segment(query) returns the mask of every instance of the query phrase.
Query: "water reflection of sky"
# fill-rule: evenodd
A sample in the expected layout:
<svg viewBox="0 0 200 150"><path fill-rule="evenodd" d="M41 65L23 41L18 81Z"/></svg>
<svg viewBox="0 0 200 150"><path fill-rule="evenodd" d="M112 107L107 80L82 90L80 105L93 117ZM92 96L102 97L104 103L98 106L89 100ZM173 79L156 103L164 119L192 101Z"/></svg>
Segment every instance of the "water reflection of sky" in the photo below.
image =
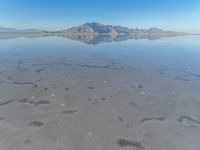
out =
<svg viewBox="0 0 200 150"><path fill-rule="evenodd" d="M96 45L87 45L87 44L60 37L44 37L30 38L22 37L0 40L0 46L1 52L14 52L18 53L23 52L39 53L42 57L48 56L57 57L57 58L66 56L67 57L76 58L92 58L93 56L97 56L102 57L108 59L112 59L116 61L119 61L125 64L139 65L146 66L158 66L162 64L181 65L193 64L197 67L200 63L200 36L184 36L182 37L165 38L156 40L129 40L120 42L116 42L104 43Z"/></svg>

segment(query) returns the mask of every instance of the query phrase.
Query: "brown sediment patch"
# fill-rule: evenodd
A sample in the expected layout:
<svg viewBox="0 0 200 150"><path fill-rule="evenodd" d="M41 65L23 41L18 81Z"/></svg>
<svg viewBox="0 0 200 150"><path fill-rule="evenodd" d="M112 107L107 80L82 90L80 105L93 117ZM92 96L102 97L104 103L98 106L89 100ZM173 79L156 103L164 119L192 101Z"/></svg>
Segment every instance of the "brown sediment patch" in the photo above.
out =
<svg viewBox="0 0 200 150"><path fill-rule="evenodd" d="M100 99L103 101L105 101L107 99L104 97Z"/></svg>
<svg viewBox="0 0 200 150"><path fill-rule="evenodd" d="M92 86L89 86L88 89L92 90L96 89Z"/></svg>
<svg viewBox="0 0 200 150"><path fill-rule="evenodd" d="M24 98L22 99L18 99L17 102L22 103L28 103L28 98Z"/></svg>
<svg viewBox="0 0 200 150"><path fill-rule="evenodd" d="M120 116L117 117L117 118L119 122L123 123L124 121L124 119Z"/></svg>
<svg viewBox="0 0 200 150"><path fill-rule="evenodd" d="M56 64L51 63L53 64L48 63L50 64L32 64L32 66L55 66Z"/></svg>
<svg viewBox="0 0 200 150"><path fill-rule="evenodd" d="M200 74L189 73L192 74L190 75L200 78Z"/></svg>
<svg viewBox="0 0 200 150"><path fill-rule="evenodd" d="M137 104L133 102L129 102L129 105L133 107L136 107L137 105Z"/></svg>
<svg viewBox="0 0 200 150"><path fill-rule="evenodd" d="M73 114L79 112L78 110L65 110L61 112L64 114Z"/></svg>
<svg viewBox="0 0 200 150"><path fill-rule="evenodd" d="M136 85L132 85L131 88L143 89L141 88L143 88L143 85L139 84L134 84Z"/></svg>
<svg viewBox="0 0 200 150"><path fill-rule="evenodd" d="M0 107L1 106L7 105L13 102L15 102L15 100L10 100L8 101L7 101L0 103Z"/></svg>
<svg viewBox="0 0 200 150"><path fill-rule="evenodd" d="M29 126L36 127L40 127L45 125L40 121L32 121L27 125Z"/></svg>
<svg viewBox="0 0 200 150"><path fill-rule="evenodd" d="M121 147L125 147L130 146L128 147L133 147L137 148L137 150L143 149L143 146L141 142L134 141L122 138L116 140L117 145Z"/></svg>
<svg viewBox="0 0 200 150"><path fill-rule="evenodd" d="M22 62L24 61L20 60L16 62L20 65L24 63Z"/></svg>
<svg viewBox="0 0 200 150"><path fill-rule="evenodd" d="M32 105L38 106L39 105L50 104L51 102L47 100L40 100L38 101L30 100L27 98L23 98L25 99L21 99L17 100L18 102L23 103L34 104Z"/></svg>
<svg viewBox="0 0 200 150"><path fill-rule="evenodd" d="M42 78L39 79L35 81L39 81L38 82L42 81Z"/></svg>
<svg viewBox="0 0 200 150"><path fill-rule="evenodd" d="M67 91L71 88L65 88L66 92Z"/></svg>
<svg viewBox="0 0 200 150"><path fill-rule="evenodd" d="M49 88L44 88L44 91L47 91L48 89Z"/></svg>
<svg viewBox="0 0 200 150"><path fill-rule="evenodd" d="M21 71L27 71L29 69L25 68L21 67L23 66L17 66L16 68Z"/></svg>
<svg viewBox="0 0 200 150"><path fill-rule="evenodd" d="M5 72L7 71L0 71L0 75L1 74Z"/></svg>
<svg viewBox="0 0 200 150"><path fill-rule="evenodd" d="M131 127L129 125L125 125L126 128L130 129Z"/></svg>
<svg viewBox="0 0 200 150"><path fill-rule="evenodd" d="M118 121L124 125L125 127L129 129L130 127L127 123L126 125L124 118L120 116L117 116Z"/></svg>
<svg viewBox="0 0 200 150"><path fill-rule="evenodd" d="M165 121L165 117L152 117L150 118L145 118L140 121L142 123L149 121Z"/></svg>
<svg viewBox="0 0 200 150"><path fill-rule="evenodd" d="M191 81L187 78L181 77L175 77L175 80L186 81Z"/></svg>
<svg viewBox="0 0 200 150"><path fill-rule="evenodd" d="M88 68L101 69L117 69L115 68L114 68L109 65L102 66L94 65L80 64L76 64L62 63L58 63L61 65L68 66L72 66L84 68Z"/></svg>
<svg viewBox="0 0 200 150"><path fill-rule="evenodd" d="M2 84L6 83L6 81L1 81L0 84Z"/></svg>
<svg viewBox="0 0 200 150"><path fill-rule="evenodd" d="M35 71L38 73L40 73L46 69L48 67L43 67L37 70Z"/></svg>
<svg viewBox="0 0 200 150"><path fill-rule="evenodd" d="M142 85L138 85L138 88L143 88L143 86Z"/></svg>
<svg viewBox="0 0 200 150"><path fill-rule="evenodd" d="M38 101L29 101L29 104L34 104L36 106L41 105L50 104L51 102L47 100L40 100Z"/></svg>
<svg viewBox="0 0 200 150"><path fill-rule="evenodd" d="M158 72L159 75L164 75L166 73L162 72Z"/></svg>
<svg viewBox="0 0 200 150"><path fill-rule="evenodd" d="M181 116L178 120L181 124L185 119L195 123L199 125L200 125L200 121L198 121L189 116Z"/></svg>
<svg viewBox="0 0 200 150"><path fill-rule="evenodd" d="M20 85L32 85L34 89L35 88L39 86L38 85L32 82L13 82L13 84Z"/></svg>
<svg viewBox="0 0 200 150"><path fill-rule="evenodd" d="M24 142L25 145L27 145L31 144L31 141L29 139L25 139Z"/></svg>
<svg viewBox="0 0 200 150"><path fill-rule="evenodd" d="M0 117L0 121L6 119L4 117Z"/></svg>

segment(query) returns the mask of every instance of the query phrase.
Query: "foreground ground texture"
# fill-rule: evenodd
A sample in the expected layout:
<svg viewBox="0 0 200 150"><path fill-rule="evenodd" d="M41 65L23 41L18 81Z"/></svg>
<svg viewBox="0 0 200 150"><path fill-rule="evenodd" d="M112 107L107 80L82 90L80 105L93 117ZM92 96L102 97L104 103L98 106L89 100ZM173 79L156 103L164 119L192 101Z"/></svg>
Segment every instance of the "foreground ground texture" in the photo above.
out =
<svg viewBox="0 0 200 150"><path fill-rule="evenodd" d="M125 57L120 60L117 56L104 55L93 51L78 56L73 52L66 52L59 54L61 47L55 47L58 51L58 53L42 51L20 47L14 52L11 48L3 49L0 53L0 150L199 150L200 128L200 76L196 70L200 68L195 66L195 62L176 64L173 60L165 63L159 64L159 60L142 60L144 54L135 55L130 58ZM130 63L129 58L131 61L135 59L135 63ZM154 65L147 62L155 61Z"/></svg>

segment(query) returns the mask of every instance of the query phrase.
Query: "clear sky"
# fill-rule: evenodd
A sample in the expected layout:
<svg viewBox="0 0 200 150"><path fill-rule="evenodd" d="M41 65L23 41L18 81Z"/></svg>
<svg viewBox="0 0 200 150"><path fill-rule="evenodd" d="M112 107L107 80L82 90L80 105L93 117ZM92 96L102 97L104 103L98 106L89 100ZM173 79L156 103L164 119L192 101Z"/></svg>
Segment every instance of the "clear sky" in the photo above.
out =
<svg viewBox="0 0 200 150"><path fill-rule="evenodd" d="M200 0L0 0L0 26L8 27L23 28L37 28L42 29L55 30L67 28L71 26L82 24L88 22L97 22L105 24L121 25L129 27L137 28L143 28L158 27L163 29L179 31L196 32L200 32Z"/></svg>

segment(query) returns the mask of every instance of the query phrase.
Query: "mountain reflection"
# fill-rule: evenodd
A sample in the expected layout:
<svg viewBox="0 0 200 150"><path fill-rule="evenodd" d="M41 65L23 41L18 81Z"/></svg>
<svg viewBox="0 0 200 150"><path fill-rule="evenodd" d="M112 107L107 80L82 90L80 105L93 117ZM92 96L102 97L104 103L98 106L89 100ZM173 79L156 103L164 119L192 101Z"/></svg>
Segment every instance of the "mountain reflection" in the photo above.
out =
<svg viewBox="0 0 200 150"><path fill-rule="evenodd" d="M103 43L116 42L120 42L130 40L149 39L147 40L156 40L161 38L165 36L161 36L157 35L158 36L152 35L147 36L131 35L127 35L123 34L114 36L113 35L105 34L96 34L98 35L92 34L75 34L71 35L67 34L66 35L62 34L57 36L62 36L62 37L77 41L90 45L95 45Z"/></svg>
<svg viewBox="0 0 200 150"><path fill-rule="evenodd" d="M57 36L69 39L76 41L77 41L90 45L95 45L103 43L116 42L120 42L128 40L137 40L141 39L156 40L167 36L153 35L144 36L140 35L127 35L123 34L114 36L115 35L97 34L0 34L0 40L13 39L20 38L18 37L31 38L45 37L52 36Z"/></svg>

